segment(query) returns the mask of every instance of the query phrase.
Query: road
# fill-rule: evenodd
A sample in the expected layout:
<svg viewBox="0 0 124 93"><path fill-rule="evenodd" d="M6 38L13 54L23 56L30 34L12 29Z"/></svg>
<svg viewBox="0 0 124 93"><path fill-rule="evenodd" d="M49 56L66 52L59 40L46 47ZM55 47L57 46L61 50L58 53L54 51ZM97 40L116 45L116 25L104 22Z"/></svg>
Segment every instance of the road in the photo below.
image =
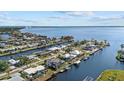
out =
<svg viewBox="0 0 124 93"><path fill-rule="evenodd" d="M28 68L32 65L35 65L47 59L52 59L50 58L57 57L59 55L57 53L56 55L40 60L42 59L38 58L39 62L38 60L37 62L26 65L15 69L7 73L8 72L2 73L0 75L0 79L2 79L8 77L8 75L11 76L11 75L19 72L24 70L24 69Z"/></svg>

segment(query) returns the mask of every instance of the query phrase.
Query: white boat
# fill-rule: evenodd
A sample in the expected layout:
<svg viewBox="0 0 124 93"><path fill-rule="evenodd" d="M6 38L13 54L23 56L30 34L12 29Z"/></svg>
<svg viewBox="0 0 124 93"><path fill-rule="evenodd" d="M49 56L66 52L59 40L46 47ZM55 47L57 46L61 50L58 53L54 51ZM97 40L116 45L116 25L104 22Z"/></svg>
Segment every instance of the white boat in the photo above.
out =
<svg viewBox="0 0 124 93"><path fill-rule="evenodd" d="M60 73L64 72L63 68L61 71L60 69Z"/></svg>
<svg viewBox="0 0 124 93"><path fill-rule="evenodd" d="M84 61L88 60L89 57L87 57L83 59Z"/></svg>
<svg viewBox="0 0 124 93"><path fill-rule="evenodd" d="M68 70L72 67L66 67L65 70Z"/></svg>
<svg viewBox="0 0 124 93"><path fill-rule="evenodd" d="M74 64L78 64L82 61L79 60L79 61L74 62Z"/></svg>

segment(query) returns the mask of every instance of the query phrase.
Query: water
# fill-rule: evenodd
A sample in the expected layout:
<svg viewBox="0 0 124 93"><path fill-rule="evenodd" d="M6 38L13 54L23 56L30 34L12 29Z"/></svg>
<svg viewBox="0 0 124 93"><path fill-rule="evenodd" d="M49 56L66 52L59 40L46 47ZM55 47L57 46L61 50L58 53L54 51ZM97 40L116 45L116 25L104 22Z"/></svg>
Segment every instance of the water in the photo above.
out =
<svg viewBox="0 0 124 93"><path fill-rule="evenodd" d="M0 37L2 40L8 40L10 37L10 35L8 34L1 34Z"/></svg>
<svg viewBox="0 0 124 93"><path fill-rule="evenodd" d="M99 40L108 40L110 42L111 46L106 48L102 51L100 51L91 57L90 58L90 59L86 61L82 61L79 66L72 66L72 68L66 72L59 74L53 79L51 80L59 81L57 80L66 81L78 81L82 80L87 76L94 78L94 80L96 79L103 70L110 69L124 69L124 64L122 63L117 62L117 60L115 58L117 51L120 47L120 44L123 43L124 43L124 27L63 27L55 28L57 27L51 28L52 27L45 28L46 27L42 28L34 28L21 30L24 32L26 32L26 31L34 33L43 35L47 35L49 37L59 37L63 35L70 35L74 36L76 40L89 39L93 38Z"/></svg>

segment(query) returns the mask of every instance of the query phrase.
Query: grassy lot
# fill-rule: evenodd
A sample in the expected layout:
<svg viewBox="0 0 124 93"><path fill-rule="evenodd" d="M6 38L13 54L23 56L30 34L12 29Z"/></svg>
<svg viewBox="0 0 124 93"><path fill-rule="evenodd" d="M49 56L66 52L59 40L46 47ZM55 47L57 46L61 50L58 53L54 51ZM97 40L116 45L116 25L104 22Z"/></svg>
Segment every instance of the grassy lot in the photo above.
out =
<svg viewBox="0 0 124 93"><path fill-rule="evenodd" d="M97 81L124 81L124 70L106 70L104 71L103 71L99 77L98 76Z"/></svg>

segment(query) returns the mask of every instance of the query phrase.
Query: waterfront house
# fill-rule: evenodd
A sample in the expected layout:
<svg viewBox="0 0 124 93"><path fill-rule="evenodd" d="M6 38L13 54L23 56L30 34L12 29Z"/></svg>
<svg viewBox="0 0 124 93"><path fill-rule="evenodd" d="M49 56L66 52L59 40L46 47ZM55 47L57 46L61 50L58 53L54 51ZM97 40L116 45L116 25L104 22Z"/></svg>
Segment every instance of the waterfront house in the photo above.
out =
<svg viewBox="0 0 124 93"><path fill-rule="evenodd" d="M77 55L67 53L68 54L66 54L62 57L65 59L72 59L76 57Z"/></svg>
<svg viewBox="0 0 124 93"><path fill-rule="evenodd" d="M53 58L51 59L45 60L46 66L51 68L56 69L60 67L60 65L64 63L64 61L57 58Z"/></svg>
<svg viewBox="0 0 124 93"><path fill-rule="evenodd" d="M29 79L33 79L39 76L40 74L41 76L44 72L45 68L44 66L38 66L33 68L31 67L29 68L24 70L23 72L25 73L27 78Z"/></svg>
<svg viewBox="0 0 124 93"><path fill-rule="evenodd" d="M47 49L50 51L60 50L62 48L56 47L52 47Z"/></svg>
<svg viewBox="0 0 124 93"><path fill-rule="evenodd" d="M80 54L80 51L76 50L74 50L69 53L72 55L76 55L76 56Z"/></svg>
<svg viewBox="0 0 124 93"><path fill-rule="evenodd" d="M51 52L53 51L39 51L34 53L38 56L42 56L51 55Z"/></svg>
<svg viewBox="0 0 124 93"><path fill-rule="evenodd" d="M86 50L91 51L96 48L97 48L97 46L92 44L87 44L86 46L82 46L83 49Z"/></svg>
<svg viewBox="0 0 124 93"><path fill-rule="evenodd" d="M9 64L14 65L18 64L20 61L21 60L17 60L11 59L7 62L9 62Z"/></svg>
<svg viewBox="0 0 124 93"><path fill-rule="evenodd" d="M37 59L38 57L35 55L30 55L26 56L29 60Z"/></svg>

